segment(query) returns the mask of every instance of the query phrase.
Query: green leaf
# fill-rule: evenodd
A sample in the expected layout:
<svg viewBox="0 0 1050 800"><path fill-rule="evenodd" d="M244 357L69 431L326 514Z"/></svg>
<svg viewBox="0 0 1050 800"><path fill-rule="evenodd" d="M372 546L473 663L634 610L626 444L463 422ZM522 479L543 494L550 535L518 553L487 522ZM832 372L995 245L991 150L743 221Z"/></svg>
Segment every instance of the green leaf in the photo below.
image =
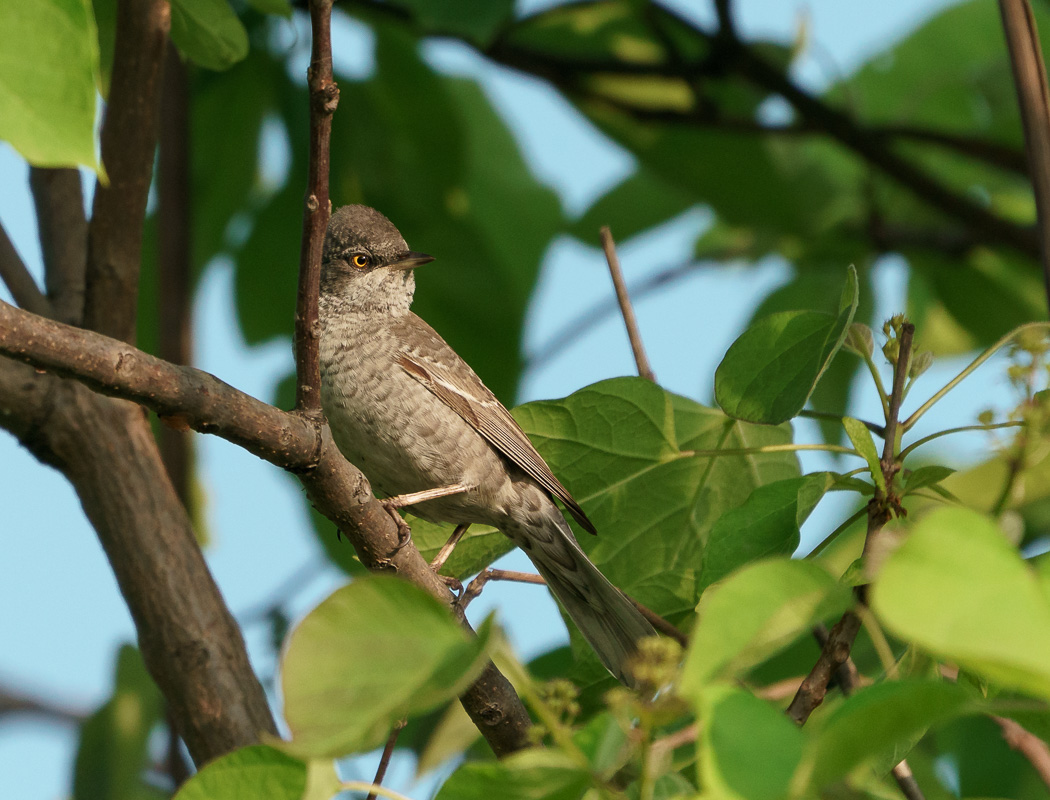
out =
<svg viewBox="0 0 1050 800"><path fill-rule="evenodd" d="M514 0L444 0L436 3L431 0L402 0L401 5L412 11L418 24L431 32L464 38L476 45L483 47L490 43L500 29L514 18Z"/></svg>
<svg viewBox="0 0 1050 800"><path fill-rule="evenodd" d="M257 745L242 748L210 762L179 789L173 800L301 800L307 787L307 764L270 746Z"/></svg>
<svg viewBox="0 0 1050 800"><path fill-rule="evenodd" d="M634 173L594 202L586 212L570 226L569 232L582 242L597 247L600 227L608 225L617 241L622 242L678 215L696 203L695 197L677 187L670 184L644 167L640 167Z"/></svg>
<svg viewBox="0 0 1050 800"><path fill-rule="evenodd" d="M441 788L434 800L491 800L496 797L502 800L578 800L592 783L589 774L566 755L556 750L533 749L513 754L498 762L480 763L467 763L454 772Z"/></svg>
<svg viewBox="0 0 1050 800"><path fill-rule="evenodd" d="M848 587L838 583L817 563L786 559L770 559L749 565L705 592L697 610L699 618L688 649L682 675L681 692L696 698L704 686L719 677L731 677L749 669L785 647L818 622L843 613L852 604L852 594Z"/></svg>
<svg viewBox="0 0 1050 800"><path fill-rule="evenodd" d="M249 5L261 13L278 15L287 18L291 18L293 9L289 0L248 0Z"/></svg>
<svg viewBox="0 0 1050 800"><path fill-rule="evenodd" d="M843 417L842 423L848 437L856 450L867 463L873 480L880 491L885 493L887 489L879 455L870 431L861 421L850 417Z"/></svg>
<svg viewBox="0 0 1050 800"><path fill-rule="evenodd" d="M34 0L30 2L6 2L0 5L0 139L8 141L31 165L50 167L83 165L97 170L94 131L96 108L96 81L99 74L98 36L91 8L87 0Z"/></svg>
<svg viewBox="0 0 1050 800"><path fill-rule="evenodd" d="M791 779L801 759L803 751L803 732L781 712L749 692L723 684L714 684L703 691L699 697L698 712L703 726L698 738L701 782L706 792L716 797L738 800L776 800L787 795Z"/></svg>
<svg viewBox="0 0 1050 800"><path fill-rule="evenodd" d="M792 453L709 456L694 455L692 451L718 451L786 442L789 430L745 425L640 378L617 378L585 387L562 400L531 403L515 409L515 416L554 471L581 504L598 530L598 536L580 535L580 544L611 581L640 602L676 622L690 617L697 600L697 578L709 532L722 513L744 502L757 485L798 475L797 461Z"/></svg>
<svg viewBox="0 0 1050 800"><path fill-rule="evenodd" d="M872 607L884 625L897 636L1000 685L1050 698L1050 605L1035 576L991 519L962 508L941 508L917 522L908 539L885 563L871 591Z"/></svg>
<svg viewBox="0 0 1050 800"><path fill-rule="evenodd" d="M744 564L772 555L791 555L800 544L800 527L825 493L835 483L832 473L814 473L809 475L769 483L755 489L744 504L723 514L711 529L704 553L703 566L698 587L700 592Z"/></svg>
<svg viewBox="0 0 1050 800"><path fill-rule="evenodd" d="M99 798L138 800L158 800L166 794L143 782L143 775L149 766L148 741L155 725L163 718L163 698L148 673L137 649L125 644L118 652L113 696L82 724L74 768L73 793L74 800L95 800Z"/></svg>
<svg viewBox="0 0 1050 800"><path fill-rule="evenodd" d="M224 70L246 57L249 47L247 32L226 0L171 0L171 36L179 51L188 59L201 66L214 70Z"/></svg>
<svg viewBox="0 0 1050 800"><path fill-rule="evenodd" d="M886 771L902 759L927 728L957 715L977 711L978 702L970 690L955 683L909 679L898 681L889 681L860 689L835 710L819 727L819 733L809 741L800 776L805 776L809 790L815 794L828 784L846 775L861 764L879 758Z"/></svg>
<svg viewBox="0 0 1050 800"><path fill-rule="evenodd" d="M905 478L904 485L904 495L922 488L940 483L944 479L955 473L954 469L939 465L931 465L918 468L909 472Z"/></svg>
<svg viewBox="0 0 1050 800"><path fill-rule="evenodd" d="M442 575L463 579L480 571L514 548L514 543L498 530L489 526L477 524L470 527L440 571ZM427 561L432 561L454 531L455 525L433 523L408 515L406 519L410 526L414 543Z"/></svg>
<svg viewBox="0 0 1050 800"><path fill-rule="evenodd" d="M491 624L482 624L477 637L469 637L445 605L409 583L388 577L376 576L359 579L334 593L304 619L292 633L283 658L281 670L286 719L294 737L286 748L297 755L334 756L371 749L384 741L394 723L405 716L425 712L458 695L480 673L487 661Z"/></svg>
<svg viewBox="0 0 1050 800"><path fill-rule="evenodd" d="M715 373L715 398L726 413L738 419L764 424L778 424L788 420L801 411L817 383L845 339L858 302L857 273L850 266L836 316L813 311L783 312L767 317L748 328L731 346Z"/></svg>
<svg viewBox="0 0 1050 800"><path fill-rule="evenodd" d="M92 3L97 31L99 59L99 71L95 78L98 91L103 99L107 99L111 78L115 43L117 0L93 0Z"/></svg>

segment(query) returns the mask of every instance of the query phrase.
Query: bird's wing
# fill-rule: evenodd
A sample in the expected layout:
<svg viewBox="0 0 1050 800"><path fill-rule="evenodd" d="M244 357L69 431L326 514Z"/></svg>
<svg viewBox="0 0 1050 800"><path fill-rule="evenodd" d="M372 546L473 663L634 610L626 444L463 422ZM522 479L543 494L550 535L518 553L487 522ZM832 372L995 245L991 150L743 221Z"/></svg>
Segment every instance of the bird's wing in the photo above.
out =
<svg viewBox="0 0 1050 800"><path fill-rule="evenodd" d="M593 534L596 530L579 505L565 487L560 483L512 416L472 370L432 328L413 314L408 314L403 323L411 327L400 339L404 344L397 360L401 368L424 386L478 432L504 456L535 480L545 489L563 502L569 512L585 530Z"/></svg>

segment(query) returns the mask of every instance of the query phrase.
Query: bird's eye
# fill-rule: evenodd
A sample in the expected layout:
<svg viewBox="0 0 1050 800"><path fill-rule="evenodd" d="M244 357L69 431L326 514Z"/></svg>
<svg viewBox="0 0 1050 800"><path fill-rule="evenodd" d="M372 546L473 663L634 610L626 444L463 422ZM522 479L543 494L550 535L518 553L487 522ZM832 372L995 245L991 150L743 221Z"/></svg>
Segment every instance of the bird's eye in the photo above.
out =
<svg viewBox="0 0 1050 800"><path fill-rule="evenodd" d="M351 263L357 268L364 269L370 266L372 262L371 256L363 254L356 254L351 259Z"/></svg>

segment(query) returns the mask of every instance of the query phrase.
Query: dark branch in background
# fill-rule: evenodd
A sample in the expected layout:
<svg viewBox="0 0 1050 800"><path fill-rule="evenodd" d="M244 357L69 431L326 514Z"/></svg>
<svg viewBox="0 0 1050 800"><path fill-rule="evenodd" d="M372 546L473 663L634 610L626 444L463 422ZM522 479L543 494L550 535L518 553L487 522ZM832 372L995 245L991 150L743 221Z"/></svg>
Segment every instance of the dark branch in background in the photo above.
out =
<svg viewBox="0 0 1050 800"><path fill-rule="evenodd" d="M83 320L87 239L88 227L85 215L83 190L79 170L30 167L30 185L34 201L45 268L45 286L57 320L69 324L79 325Z"/></svg>
<svg viewBox="0 0 1050 800"><path fill-rule="evenodd" d="M296 385L296 409L314 414L320 414L320 390L318 305L322 248L331 209L329 193L330 137L332 117L338 103L339 91L333 79L330 28L332 0L309 0L312 34L311 62L308 72L310 112L309 165L307 192L305 200L295 324Z"/></svg>
<svg viewBox="0 0 1050 800"><path fill-rule="evenodd" d="M899 503L892 490L893 479L899 468L896 462L896 436L900 408L911 355L914 326L906 321L901 328L898 353L886 422L881 468L887 490L886 495L878 488L867 508L867 529L863 553L866 557L871 551L873 544ZM845 613L829 634L817 662L803 681L785 712L799 725L805 724L812 712L822 703L831 679L847 661L861 624L860 616L854 610ZM867 587L862 585L855 588L856 603L866 604Z"/></svg>
<svg viewBox="0 0 1050 800"><path fill-rule="evenodd" d="M88 328L131 343L135 340L137 299L143 226L157 138L159 89L166 41L170 22L170 8L166 0L118 0L116 22L116 43L109 98L101 134L101 153L109 184L96 183L88 240L84 322Z"/></svg>
<svg viewBox="0 0 1050 800"><path fill-rule="evenodd" d="M993 716L994 721L1000 726L1004 740L1014 750L1022 754L1032 765L1045 785L1050 789L1050 747L1041 739L1013 720L997 716Z"/></svg>
<svg viewBox="0 0 1050 800"><path fill-rule="evenodd" d="M0 224L0 280L6 285L15 301L24 309L43 316L50 316L52 312L51 304L41 291L17 251L4 228Z"/></svg>
<svg viewBox="0 0 1050 800"><path fill-rule="evenodd" d="M268 461L297 475L316 508L336 525L354 547L363 564L372 571L392 571L449 604L453 596L412 543L402 546L396 526L385 508L373 495L366 478L339 453L327 426L258 401L200 370L173 365L120 342L89 331L63 326L0 302L0 353L77 380L100 393L132 400L197 431L219 435ZM527 747L530 721L525 708L505 677L491 663L479 680L460 697L466 711L498 756ZM192 741L186 739L196 761L201 764Z"/></svg>
<svg viewBox="0 0 1050 800"><path fill-rule="evenodd" d="M1047 78L1033 13L1028 0L998 0L1022 117L1026 151L1037 210L1037 224L1046 298L1050 305L1050 96L1047 85Z"/></svg>
<svg viewBox="0 0 1050 800"><path fill-rule="evenodd" d="M158 290L156 298L159 329L158 351L161 358L175 364L186 365L192 361L191 322L191 260L189 104L189 91L186 70L174 46L169 43L165 58L160 105L160 135L158 165ZM191 430L175 424L165 424L158 429L157 435L162 461L180 502L192 517L191 487L193 472L193 443ZM177 789L190 775L182 755L177 721L169 708L166 714L168 741L165 768Z"/></svg>
<svg viewBox="0 0 1050 800"><path fill-rule="evenodd" d="M76 726L80 725L89 715L88 710L80 710L65 706L10 690L4 687L0 687L0 722L4 717L22 714L51 719L57 722Z"/></svg>
<svg viewBox="0 0 1050 800"><path fill-rule="evenodd" d="M639 375L655 383L656 379L646 354L630 298L626 287L612 235L608 226L603 226L600 231L602 246L610 271L617 299L627 332Z"/></svg>
<svg viewBox="0 0 1050 800"><path fill-rule="evenodd" d="M174 46L169 46L165 60L161 105L161 121L158 166L158 286L159 354L162 359L175 364L188 365L192 361L191 294L191 261L189 95L186 71ZM189 509L193 451L190 431L177 423L160 427L158 439L162 458L176 492L184 506Z"/></svg>

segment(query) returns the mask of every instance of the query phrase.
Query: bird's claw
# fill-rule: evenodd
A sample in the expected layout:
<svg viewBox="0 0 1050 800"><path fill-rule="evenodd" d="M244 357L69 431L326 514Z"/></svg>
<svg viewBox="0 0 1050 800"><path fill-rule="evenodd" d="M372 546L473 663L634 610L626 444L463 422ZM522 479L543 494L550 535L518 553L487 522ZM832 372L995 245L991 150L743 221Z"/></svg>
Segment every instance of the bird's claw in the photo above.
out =
<svg viewBox="0 0 1050 800"><path fill-rule="evenodd" d="M381 500L380 502L397 526L398 536L398 541L394 548L394 554L398 553L405 547L412 542L411 529L398 512L396 506L387 503Z"/></svg>

